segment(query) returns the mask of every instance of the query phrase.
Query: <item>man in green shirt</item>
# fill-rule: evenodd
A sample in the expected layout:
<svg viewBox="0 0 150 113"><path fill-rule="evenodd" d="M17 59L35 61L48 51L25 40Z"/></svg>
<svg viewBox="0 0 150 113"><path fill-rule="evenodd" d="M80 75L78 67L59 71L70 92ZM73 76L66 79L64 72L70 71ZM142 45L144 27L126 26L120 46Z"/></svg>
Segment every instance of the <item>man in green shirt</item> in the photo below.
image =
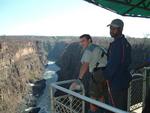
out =
<svg viewBox="0 0 150 113"><path fill-rule="evenodd" d="M86 73L89 72L92 74L95 71L93 70L97 67L98 68L106 67L105 66L107 62L107 58L105 49L97 45L92 43L92 39L90 35L86 34L85 34L81 36L80 37L80 42L83 48L84 48L84 52L82 56L81 61L82 65L81 66L79 76L78 78L81 82L83 78ZM92 78L91 79L90 82L90 86L89 91L91 98L99 100L101 100L102 102L103 98L102 100L103 94L102 95L103 91L103 87L104 88L102 83L105 81L104 78L99 75L93 75L88 77ZM90 109L89 113L98 113L98 110L96 106L92 105L90 105ZM72 87L75 87L76 85L76 83L74 83L73 82Z"/></svg>
<svg viewBox="0 0 150 113"><path fill-rule="evenodd" d="M82 66L80 70L79 78L81 78L82 80L82 78L87 71L90 70L88 71L92 73L97 64L97 66L98 67L105 67L107 60L107 58L105 54L106 53L104 48L92 43L92 39L89 35L85 34L81 36L80 35L80 40L82 47L83 45L84 51L84 52L81 59ZM98 64L96 63L100 63Z"/></svg>

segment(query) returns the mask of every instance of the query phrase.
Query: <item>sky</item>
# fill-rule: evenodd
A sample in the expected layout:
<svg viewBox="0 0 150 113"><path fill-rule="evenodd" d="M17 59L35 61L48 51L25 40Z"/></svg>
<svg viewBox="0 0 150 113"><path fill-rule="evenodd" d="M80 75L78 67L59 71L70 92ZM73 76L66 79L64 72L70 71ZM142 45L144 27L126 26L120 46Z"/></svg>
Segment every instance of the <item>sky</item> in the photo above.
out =
<svg viewBox="0 0 150 113"><path fill-rule="evenodd" d="M125 25L123 33L128 36L141 38L147 36L147 34L150 34L150 19L125 17L119 15L102 8L84 1L82 0L0 0L0 35L26 35L59 36L79 36L86 33L91 35L92 36L110 36L109 33L109 27L106 26L114 19L118 18L123 20Z"/></svg>

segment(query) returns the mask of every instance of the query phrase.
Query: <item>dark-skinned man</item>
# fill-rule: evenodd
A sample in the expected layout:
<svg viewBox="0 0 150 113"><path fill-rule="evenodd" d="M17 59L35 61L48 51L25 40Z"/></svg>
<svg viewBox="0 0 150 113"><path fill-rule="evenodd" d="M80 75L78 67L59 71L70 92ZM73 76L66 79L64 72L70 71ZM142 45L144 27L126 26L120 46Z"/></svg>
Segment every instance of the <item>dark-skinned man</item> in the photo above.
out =
<svg viewBox="0 0 150 113"><path fill-rule="evenodd" d="M111 101L112 105L118 108L123 110L127 110L127 99L129 83L131 81L132 77L128 69L129 66L131 62L131 47L129 43L126 39L124 35L122 33L124 25L123 21L119 19L115 19L108 25L110 28L110 34L113 39L114 39L112 43L111 41L108 51L108 56L106 68L104 69L103 73L102 73L105 79L108 80L108 86L110 89L110 98L112 95Z"/></svg>

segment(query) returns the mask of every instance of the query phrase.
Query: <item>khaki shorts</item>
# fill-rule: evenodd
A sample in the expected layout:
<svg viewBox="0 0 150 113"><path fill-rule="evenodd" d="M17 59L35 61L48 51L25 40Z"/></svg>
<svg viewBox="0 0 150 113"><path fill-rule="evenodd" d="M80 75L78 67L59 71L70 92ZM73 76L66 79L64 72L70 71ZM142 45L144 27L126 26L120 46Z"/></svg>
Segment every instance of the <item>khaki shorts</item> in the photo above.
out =
<svg viewBox="0 0 150 113"><path fill-rule="evenodd" d="M107 95L107 85L106 81L103 76L102 74L102 70L100 68L98 71L94 72L90 80L90 84L89 91L90 89L89 93L91 97L99 98L99 97Z"/></svg>

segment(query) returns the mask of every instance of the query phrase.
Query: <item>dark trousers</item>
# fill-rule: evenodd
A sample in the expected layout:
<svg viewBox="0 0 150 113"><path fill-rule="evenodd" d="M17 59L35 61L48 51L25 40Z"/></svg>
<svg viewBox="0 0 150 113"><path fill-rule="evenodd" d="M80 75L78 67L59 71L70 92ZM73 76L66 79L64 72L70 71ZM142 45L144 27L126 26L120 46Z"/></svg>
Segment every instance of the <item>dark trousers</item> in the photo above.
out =
<svg viewBox="0 0 150 113"><path fill-rule="evenodd" d="M125 89L121 91L114 91L110 92L112 93L112 96L114 101L115 107L120 109L123 110L127 111L127 101L128 93L128 89Z"/></svg>

